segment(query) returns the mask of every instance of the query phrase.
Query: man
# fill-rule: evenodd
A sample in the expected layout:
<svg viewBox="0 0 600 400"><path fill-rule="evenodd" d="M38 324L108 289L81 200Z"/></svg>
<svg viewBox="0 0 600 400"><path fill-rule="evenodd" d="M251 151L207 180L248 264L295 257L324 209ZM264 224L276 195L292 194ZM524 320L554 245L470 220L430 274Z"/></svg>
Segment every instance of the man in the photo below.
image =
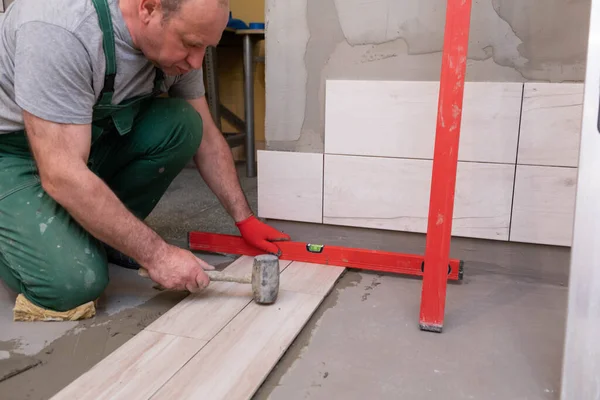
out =
<svg viewBox="0 0 600 400"><path fill-rule="evenodd" d="M198 259L189 251L169 245L141 221L150 213L177 174L193 158L200 174L234 220L245 240L266 252L277 253L279 249L270 241L290 239L254 217L240 187L230 150L211 118L204 95L201 68L206 46L217 44L228 21L228 6L225 0L16 0L0 20L0 278L33 306L56 312L67 312L98 298L108 283L106 246L130 257L146 269L153 280L169 289L196 291L208 286L209 280L204 270L212 267Z"/></svg>

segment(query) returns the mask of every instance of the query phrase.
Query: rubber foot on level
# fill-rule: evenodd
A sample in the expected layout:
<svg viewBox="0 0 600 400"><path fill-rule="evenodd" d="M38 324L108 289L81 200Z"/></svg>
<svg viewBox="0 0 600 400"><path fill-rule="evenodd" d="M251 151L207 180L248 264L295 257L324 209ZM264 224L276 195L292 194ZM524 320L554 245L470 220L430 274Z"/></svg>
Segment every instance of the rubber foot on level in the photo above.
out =
<svg viewBox="0 0 600 400"><path fill-rule="evenodd" d="M426 331L438 333L441 333L443 329L443 325L431 324L420 323L420 329Z"/></svg>

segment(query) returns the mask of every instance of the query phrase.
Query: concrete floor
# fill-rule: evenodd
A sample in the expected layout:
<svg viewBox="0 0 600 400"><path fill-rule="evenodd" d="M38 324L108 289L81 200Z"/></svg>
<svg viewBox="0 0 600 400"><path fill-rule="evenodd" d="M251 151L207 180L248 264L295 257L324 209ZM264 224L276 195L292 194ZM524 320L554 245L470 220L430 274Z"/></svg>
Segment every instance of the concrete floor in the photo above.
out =
<svg viewBox="0 0 600 400"><path fill-rule="evenodd" d="M443 335L418 330L420 281L372 274L348 273L340 282L335 292L323 305L321 310L263 386L255 398L279 400L312 399L470 399L502 400L511 399L558 399L564 322L563 318L566 296L564 288L549 285L525 283L498 277L477 277L460 286L449 286L446 319Z"/></svg>
<svg viewBox="0 0 600 400"><path fill-rule="evenodd" d="M460 284L449 284L444 331L441 335L418 330L421 280L353 270L347 271L257 393L256 399L439 399L558 399L567 295L569 251L563 248L456 239L452 247L452 257L465 260L465 280ZM46 399L126 341L179 301L183 295L157 292L133 271L111 265L111 282L96 318L87 321L68 323L15 323L10 320L14 294L0 287L0 399ZM238 233L234 225L195 171L187 168L174 182L147 222L170 242L185 245L187 232L191 230ZM297 240L416 253L423 253L424 235L270 221ZM256 210L256 179L245 179L241 167L242 184L252 206ZM224 266L233 259L226 257L200 255L214 265Z"/></svg>

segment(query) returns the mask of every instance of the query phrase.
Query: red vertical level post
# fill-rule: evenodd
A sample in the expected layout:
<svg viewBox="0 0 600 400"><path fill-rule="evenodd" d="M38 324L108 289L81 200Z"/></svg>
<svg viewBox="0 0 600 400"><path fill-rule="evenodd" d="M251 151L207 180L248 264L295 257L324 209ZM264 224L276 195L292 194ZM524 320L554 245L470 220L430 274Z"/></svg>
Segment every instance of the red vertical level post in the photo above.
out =
<svg viewBox="0 0 600 400"><path fill-rule="evenodd" d="M459 143L469 32L471 8L471 0L447 0L446 20L443 49L435 142L431 186L428 224L424 262L424 270L420 316L420 329L428 331L441 332L443 328L449 258Z"/></svg>

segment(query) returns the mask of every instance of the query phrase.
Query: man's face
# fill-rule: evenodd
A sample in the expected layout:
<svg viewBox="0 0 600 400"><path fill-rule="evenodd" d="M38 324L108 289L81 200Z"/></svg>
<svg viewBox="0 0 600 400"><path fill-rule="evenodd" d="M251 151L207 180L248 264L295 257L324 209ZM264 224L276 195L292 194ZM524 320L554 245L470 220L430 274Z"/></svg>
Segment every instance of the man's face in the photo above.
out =
<svg viewBox="0 0 600 400"><path fill-rule="evenodd" d="M166 74L171 75L183 74L193 69L201 69L205 51L207 46L217 46L228 20L228 9L217 6L218 0L187 0L182 4L180 9L164 20L160 7L153 7L153 4L158 4L157 0L141 1L147 14L139 36L139 46L146 57L161 68Z"/></svg>

